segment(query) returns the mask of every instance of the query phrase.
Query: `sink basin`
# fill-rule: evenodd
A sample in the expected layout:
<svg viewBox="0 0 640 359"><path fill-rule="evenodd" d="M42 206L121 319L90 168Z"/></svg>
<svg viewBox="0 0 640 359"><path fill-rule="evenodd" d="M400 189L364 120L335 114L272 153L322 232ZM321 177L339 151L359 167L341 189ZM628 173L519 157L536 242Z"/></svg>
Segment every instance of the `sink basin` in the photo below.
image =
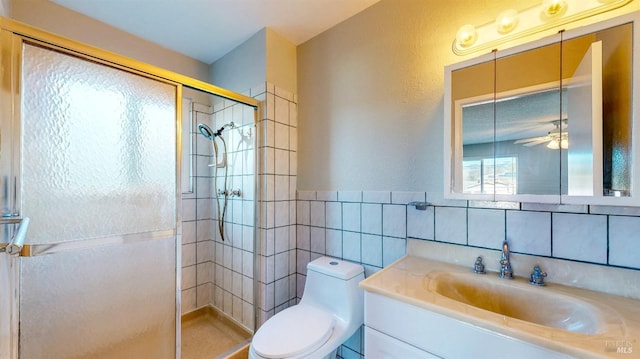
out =
<svg viewBox="0 0 640 359"><path fill-rule="evenodd" d="M597 334L603 331L603 320L597 308L579 299L550 291L546 288L533 286L520 280L513 281L468 273L440 273L429 279L430 289L443 296L468 305L504 316L545 326L582 334Z"/></svg>

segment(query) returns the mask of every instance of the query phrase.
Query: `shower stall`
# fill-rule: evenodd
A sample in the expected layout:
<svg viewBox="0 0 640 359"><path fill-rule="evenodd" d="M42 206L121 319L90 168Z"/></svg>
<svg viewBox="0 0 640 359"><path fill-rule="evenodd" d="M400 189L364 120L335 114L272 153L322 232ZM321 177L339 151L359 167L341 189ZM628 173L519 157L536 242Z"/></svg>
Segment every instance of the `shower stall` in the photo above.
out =
<svg viewBox="0 0 640 359"><path fill-rule="evenodd" d="M196 151L195 126L183 127L183 114L194 110L182 108L185 88L197 89L243 109L237 136L225 128L219 135L230 137L233 145L245 141L243 136L253 128L259 102L245 96L43 32L0 17L0 147L0 203L3 212L0 221L0 358L180 358L182 308L189 307L191 298L185 298L185 266L193 253L195 270L194 305L214 305L217 247L220 242L222 255L231 250L231 284L238 273L252 282L255 276L233 267L237 239L254 241L253 227L236 221L236 205L241 216L255 208L253 198L255 184L244 186L245 175L227 175L240 197L226 200L231 204L230 220L222 220L226 241L215 236L211 188L206 182L220 176L192 172L202 156ZM225 308L227 292L222 282L222 309L230 309L229 318L235 318L237 289L229 287L230 308ZM241 295L240 307L251 312L254 301ZM251 331L254 320L239 321ZM192 200L195 210L182 210ZM210 126L217 128L213 111ZM192 246L199 251L182 253ZM232 170L229 158L224 165ZM238 157L251 149L242 149Z"/></svg>
<svg viewBox="0 0 640 359"><path fill-rule="evenodd" d="M190 133L192 157L186 160L192 164L191 188L183 188L183 215L182 311L185 316L183 343L187 346L190 342L190 331L198 320L201 330L211 330L210 353L217 354L243 343L254 330L256 303L254 299L255 259L255 204L256 182L255 177L256 149L255 112L252 107L186 87L183 95L185 102L184 124ZM227 331L240 335L227 337L226 333L220 333L210 326L212 317L221 317L227 322L235 323ZM185 346L184 355L190 353Z"/></svg>

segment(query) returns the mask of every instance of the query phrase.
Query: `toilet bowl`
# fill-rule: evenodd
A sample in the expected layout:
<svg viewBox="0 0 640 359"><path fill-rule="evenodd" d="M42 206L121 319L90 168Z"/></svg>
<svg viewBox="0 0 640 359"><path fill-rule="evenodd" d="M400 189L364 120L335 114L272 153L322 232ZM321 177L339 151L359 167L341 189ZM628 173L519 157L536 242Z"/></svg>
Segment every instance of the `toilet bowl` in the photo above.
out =
<svg viewBox="0 0 640 359"><path fill-rule="evenodd" d="M357 284L365 278L363 266L327 257L321 257L307 264L307 276L303 296L299 304L283 310L265 322L254 335L249 352L249 359L268 359L283 358L292 359L305 358L316 359L335 358L337 348L350 338L363 323L363 291Z"/></svg>

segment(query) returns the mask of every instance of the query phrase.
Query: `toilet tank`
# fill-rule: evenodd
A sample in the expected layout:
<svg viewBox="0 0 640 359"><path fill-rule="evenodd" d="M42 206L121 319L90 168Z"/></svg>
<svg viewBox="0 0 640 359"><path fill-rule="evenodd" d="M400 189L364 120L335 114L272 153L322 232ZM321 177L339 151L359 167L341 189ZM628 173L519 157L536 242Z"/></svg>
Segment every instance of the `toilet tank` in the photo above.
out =
<svg viewBox="0 0 640 359"><path fill-rule="evenodd" d="M321 257L307 264L307 276L303 295L301 303L315 305L324 308L347 322L354 320L361 323L363 319L363 291L358 285L364 278L364 268L360 265L328 257Z"/></svg>

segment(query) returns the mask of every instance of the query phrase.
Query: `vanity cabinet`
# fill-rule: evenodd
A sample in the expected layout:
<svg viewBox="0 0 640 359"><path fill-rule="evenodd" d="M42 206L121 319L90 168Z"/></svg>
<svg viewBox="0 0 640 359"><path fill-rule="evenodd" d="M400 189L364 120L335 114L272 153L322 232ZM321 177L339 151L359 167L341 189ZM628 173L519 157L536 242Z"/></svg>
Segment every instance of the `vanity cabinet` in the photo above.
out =
<svg viewBox="0 0 640 359"><path fill-rule="evenodd" d="M478 327L470 323L460 321L406 302L365 290L365 357L378 359L413 358L473 358L477 359L514 358L543 358L548 359L571 358L571 356L557 352Z"/></svg>

